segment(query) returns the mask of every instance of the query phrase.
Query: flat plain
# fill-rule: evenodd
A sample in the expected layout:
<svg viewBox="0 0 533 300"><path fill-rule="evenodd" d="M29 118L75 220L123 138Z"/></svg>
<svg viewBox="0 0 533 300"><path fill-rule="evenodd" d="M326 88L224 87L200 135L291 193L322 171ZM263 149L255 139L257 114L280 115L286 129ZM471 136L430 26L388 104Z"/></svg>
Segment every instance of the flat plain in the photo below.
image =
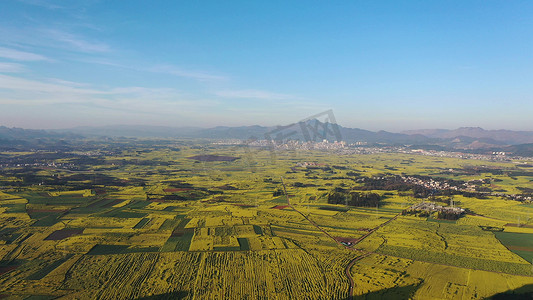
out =
<svg viewBox="0 0 533 300"><path fill-rule="evenodd" d="M533 292L533 222L531 201L511 199L505 195L527 194L533 180L533 166L526 161L495 162L400 153L356 155L317 151L270 151L233 146L214 145L205 141L142 141L107 144L107 151L5 152L0 154L5 164L0 175L0 295L14 299L177 299L346 299L352 297L366 299L481 299L504 293ZM465 187L463 191L446 196L435 187L429 197L418 197L411 188L376 187L367 183L419 175L422 180L452 181ZM459 219L451 220L403 213L407 208L424 201L434 201L444 206L457 206L467 211ZM380 200L377 206L330 203L331 195L336 191L379 194Z"/></svg>

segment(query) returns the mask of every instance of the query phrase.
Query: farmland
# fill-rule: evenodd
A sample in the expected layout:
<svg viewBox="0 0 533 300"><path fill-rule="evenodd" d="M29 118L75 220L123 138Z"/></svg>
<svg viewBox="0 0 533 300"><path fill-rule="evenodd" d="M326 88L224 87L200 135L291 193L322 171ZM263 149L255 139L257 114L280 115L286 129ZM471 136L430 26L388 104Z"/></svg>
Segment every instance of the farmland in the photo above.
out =
<svg viewBox="0 0 533 300"><path fill-rule="evenodd" d="M401 299L456 298L481 299L504 293L533 291L533 273L532 269L533 203L511 199L505 195L527 194L533 175L526 162L498 162L402 154L334 154L320 150L299 151L291 150L271 152L265 149L215 145L208 141L152 140L129 140L99 144L100 152L83 152L84 148L61 152L39 153L40 165L35 165L35 152L1 152L4 160L16 160L17 164L0 168L0 295L17 299L32 297L68 299L139 299L146 297L165 299L345 299L351 297ZM408 208L423 201L462 207L467 212L456 220L439 219L436 214L401 214ZM401 178L414 178L439 187L414 186L411 181L400 182ZM447 182L462 188L454 190L441 188L434 182Z"/></svg>

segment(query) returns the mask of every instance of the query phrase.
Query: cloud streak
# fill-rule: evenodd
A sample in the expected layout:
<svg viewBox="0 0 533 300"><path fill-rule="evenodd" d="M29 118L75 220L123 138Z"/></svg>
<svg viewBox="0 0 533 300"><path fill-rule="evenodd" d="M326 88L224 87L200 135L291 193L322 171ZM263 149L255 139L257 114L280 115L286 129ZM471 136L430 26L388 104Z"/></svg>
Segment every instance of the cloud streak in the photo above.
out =
<svg viewBox="0 0 533 300"><path fill-rule="evenodd" d="M228 80L228 77L220 75L216 75L208 72L202 71L186 70L170 64L150 66L128 65L111 61L107 59L95 58L84 58L78 60L85 63L98 64L136 71L153 73L166 74L178 77L193 79L199 81L204 82L211 81L224 81Z"/></svg>
<svg viewBox="0 0 533 300"><path fill-rule="evenodd" d="M24 92L35 92L43 94L62 95L60 94L81 95L121 95L126 96L130 95L139 96L139 95L152 97L156 99L175 96L179 93L175 90L170 88L150 88L134 86L132 87L120 87L108 89L100 89L92 88L87 84L63 80L55 78L51 78L41 81L31 80L13 76L4 75L0 74L0 90L6 90ZM38 102L38 98L34 101Z"/></svg>
<svg viewBox="0 0 533 300"><path fill-rule="evenodd" d="M46 57L38 54L27 52L17 50L3 47L0 47L0 57L3 58L19 61L47 61L50 60Z"/></svg>
<svg viewBox="0 0 533 300"><path fill-rule="evenodd" d="M51 78L41 81L32 80L0 74L0 105L26 105L73 104L103 107L110 109L122 110L127 109L141 112L167 113L185 108L192 110L211 107L217 103L211 100L186 100L177 90L169 88L151 88L134 86L128 87L119 87L108 89L91 88L88 84L74 82Z"/></svg>
<svg viewBox="0 0 533 300"><path fill-rule="evenodd" d="M23 72L25 69L23 65L16 63L10 63L0 62L0 73L16 73Z"/></svg>
<svg viewBox="0 0 533 300"><path fill-rule="evenodd" d="M269 100L291 100L299 99L301 98L296 96L285 94L273 93L268 91L256 90L252 90L249 89L245 90L224 90L215 92L214 94L220 97L226 98L243 99L248 99Z"/></svg>
<svg viewBox="0 0 533 300"><path fill-rule="evenodd" d="M26 92L53 93L52 94L64 93L71 94L82 94L86 95L91 94L104 94L101 92L96 90L86 89L82 89L66 85L60 84L49 83L25 79L22 78L4 75L0 75L0 89L15 91Z"/></svg>
<svg viewBox="0 0 533 300"><path fill-rule="evenodd" d="M52 10L60 9L64 9L64 7L53 3L50 3L50 1L34 0L17 0L20 2L31 5L36 6L37 6Z"/></svg>
<svg viewBox="0 0 533 300"><path fill-rule="evenodd" d="M110 52L111 48L106 44L100 42L90 41L76 35L63 31L52 29L47 29L42 32L52 40L57 41L82 52L88 52L90 53L95 52L99 53L106 52Z"/></svg>
<svg viewBox="0 0 533 300"><path fill-rule="evenodd" d="M145 70L156 73L170 74L175 76L188 78L195 79L201 81L218 81L227 80L227 77L211 74L206 72L185 70L172 65L157 65Z"/></svg>

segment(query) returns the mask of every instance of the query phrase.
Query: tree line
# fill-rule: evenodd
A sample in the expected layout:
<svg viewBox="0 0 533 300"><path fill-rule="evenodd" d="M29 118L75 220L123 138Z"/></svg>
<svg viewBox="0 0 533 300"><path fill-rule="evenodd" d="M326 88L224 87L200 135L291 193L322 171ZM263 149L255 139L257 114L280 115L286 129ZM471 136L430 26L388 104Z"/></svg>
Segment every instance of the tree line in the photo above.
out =
<svg viewBox="0 0 533 300"><path fill-rule="evenodd" d="M371 192L365 193L353 192L341 191L337 190L329 193L327 197L329 204L340 204L357 207L374 207L379 205L379 201L384 197L379 194Z"/></svg>

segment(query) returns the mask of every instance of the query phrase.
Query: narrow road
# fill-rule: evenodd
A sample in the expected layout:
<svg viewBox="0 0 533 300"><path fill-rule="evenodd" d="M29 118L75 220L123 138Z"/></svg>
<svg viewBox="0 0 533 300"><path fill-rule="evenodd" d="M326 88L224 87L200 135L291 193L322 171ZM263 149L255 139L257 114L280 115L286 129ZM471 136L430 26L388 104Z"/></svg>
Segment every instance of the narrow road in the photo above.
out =
<svg viewBox="0 0 533 300"><path fill-rule="evenodd" d="M379 225L371 230L366 234L357 240L355 241L353 245L355 245L357 244L366 238L380 228L386 225L397 218L401 213L396 214L394 217L383 223Z"/></svg>
<svg viewBox="0 0 533 300"><path fill-rule="evenodd" d="M351 261L350 262L345 269L345 273L350 282L349 293L348 295L349 299L353 299L353 290L355 286L355 283L351 275L350 270L355 263L356 262L372 254L372 252L368 252L364 254L355 258Z"/></svg>

